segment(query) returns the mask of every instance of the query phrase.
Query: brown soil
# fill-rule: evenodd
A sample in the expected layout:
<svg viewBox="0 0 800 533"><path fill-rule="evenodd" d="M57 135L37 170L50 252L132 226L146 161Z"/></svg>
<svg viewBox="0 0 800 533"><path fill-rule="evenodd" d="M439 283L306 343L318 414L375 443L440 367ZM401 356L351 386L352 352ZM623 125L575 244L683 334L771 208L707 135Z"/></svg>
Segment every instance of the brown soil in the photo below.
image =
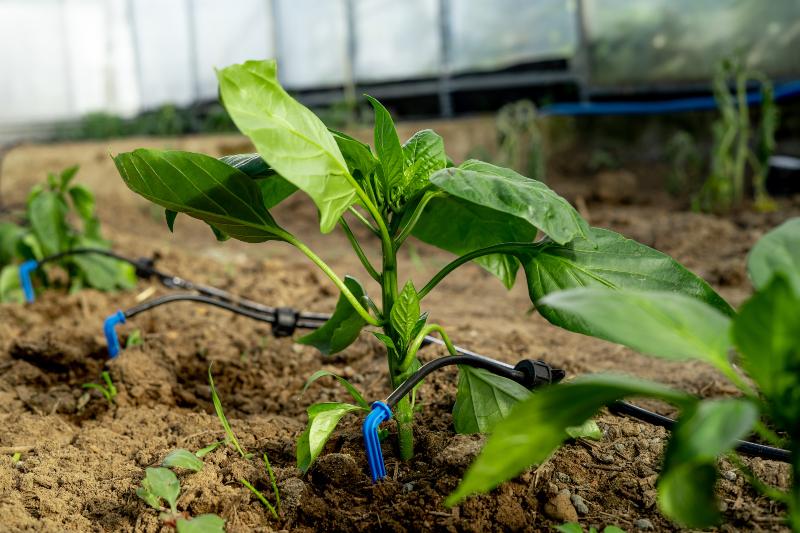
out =
<svg viewBox="0 0 800 533"><path fill-rule="evenodd" d="M86 291L70 296L51 291L30 306L0 305L0 464L0 531L167 531L135 493L147 466L157 465L176 446L195 450L224 437L211 405L207 373L210 364L226 411L241 444L258 457L266 451L276 472L283 502L281 519L275 521L238 480L245 478L268 495L271 490L261 463L241 459L231 447L221 447L206 456L201 473L182 473L179 509L192 515L213 512L226 518L228 530L353 531L383 530L524 531L548 530L577 507L584 526L615 524L627 529L675 530L657 511L655 482L667 433L663 430L605 413L598 420L606 436L599 442L578 441L567 445L543 465L487 494L448 510L441 505L481 446L481 437L453 435L450 412L455 395L455 371L442 371L425 382L420 391L422 406L416 427L417 454L410 462L400 462L391 444L383 444L389 480L376 485L369 482L358 417L347 418L307 476L294 467L295 441L306 420L305 406L316 401L346 400L346 394L331 381L322 380L299 397L305 378L321 367L343 374L374 400L389 392L381 344L367 334L339 356L326 359L310 348L272 337L268 326L216 310L186 303L162 307L132 320L121 329L124 337L139 328L145 343L108 362L100 325L108 313L135 304L142 291L166 292L160 286L143 280L134 292L114 294ZM217 285L266 303L320 311L331 310L338 296L331 284L287 246L215 242L204 225L180 217L173 236L163 228L162 214L123 187L107 157L106 143L18 147L5 160L2 184L5 202L19 201L43 172L81 161L79 179L96 189L103 226L119 251L134 255L161 254L160 267L193 280ZM444 325L458 344L510 362L525 358L542 358L573 375L612 370L661 381L705 397L736 393L713 369L698 363L677 364L646 358L622 347L562 331L531 314L522 282L510 293L476 266L466 266L439 286L425 303L435 321ZM628 206L592 203L593 193L588 183L561 178L553 186L578 202L593 224L612 228L674 256L706 279L736 305L751 291L745 275L745 254L762 232L800 210L800 203L787 202L779 213L720 218L670 209L670 202L659 195L637 198ZM725 460L719 489L725 520L724 530L781 530L782 510L753 491ZM275 211L275 217L302 235L341 274L352 272L364 278L342 235L317 236L315 211L298 195ZM198 137L178 140L136 139L110 143L112 153L138 146L172 146L213 153L241 151L244 143L237 137ZM404 255L402 275L424 283L449 256L418 244L419 256ZM102 369L109 370L120 392L113 406L93 392L87 401L81 384L98 380ZM745 460L763 479L785 489L790 480L786 465L755 459ZM586 505L553 507L565 488ZM437 348L427 348L424 359L444 354ZM667 406L644 403L666 414L673 414ZM12 459L14 451L22 451L20 462Z"/></svg>

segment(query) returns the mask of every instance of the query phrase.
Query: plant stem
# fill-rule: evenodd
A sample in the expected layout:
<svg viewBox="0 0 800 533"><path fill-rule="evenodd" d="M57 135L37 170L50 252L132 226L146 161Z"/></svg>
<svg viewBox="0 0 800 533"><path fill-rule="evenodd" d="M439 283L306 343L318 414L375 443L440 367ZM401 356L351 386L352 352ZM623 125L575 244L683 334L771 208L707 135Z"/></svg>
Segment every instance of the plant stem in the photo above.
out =
<svg viewBox="0 0 800 533"><path fill-rule="evenodd" d="M422 213L429 202L433 199L440 196L444 196L445 193L441 191L429 191L425 193L416 206L408 222L402 229L395 239L395 250L399 249L400 247L413 230L420 218Z"/></svg>
<svg viewBox="0 0 800 533"><path fill-rule="evenodd" d="M376 281L380 283L381 279L380 275L375 269L370 262L345 219L341 216L340 223L350 243L368 274Z"/></svg>
<svg viewBox="0 0 800 533"><path fill-rule="evenodd" d="M352 214L364 225L371 231L376 235L380 235L379 230L372 225L367 218L362 215L354 206L348 207L348 211Z"/></svg>
<svg viewBox="0 0 800 533"><path fill-rule="evenodd" d="M343 282L328 265L309 248L291 234L287 233L281 236L284 240L297 248L302 252L326 274L334 283L360 316L368 323L374 326L382 326L381 321L371 316L367 310L362 306L360 301L356 298Z"/></svg>
<svg viewBox="0 0 800 533"><path fill-rule="evenodd" d="M399 370L403 372L407 370L413 361L425 337L433 332L438 332L441 336L451 356L452 355L456 355L457 353L445 330L439 324L431 324L424 327L408 347L406 354L399 366Z"/></svg>

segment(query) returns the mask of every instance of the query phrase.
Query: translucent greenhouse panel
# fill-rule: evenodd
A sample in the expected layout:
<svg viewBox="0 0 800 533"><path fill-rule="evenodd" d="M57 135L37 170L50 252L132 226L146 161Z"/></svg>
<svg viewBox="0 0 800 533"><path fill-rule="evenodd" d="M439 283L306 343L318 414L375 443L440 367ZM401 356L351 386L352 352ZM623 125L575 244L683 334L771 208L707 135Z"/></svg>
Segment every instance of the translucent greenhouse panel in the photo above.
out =
<svg viewBox="0 0 800 533"><path fill-rule="evenodd" d="M152 108L167 102L182 105L190 103L194 95L189 40L188 15L186 2L155 0L137 0L130 3L133 7L133 22L138 53L139 85L142 89L141 100L141 108Z"/></svg>
<svg viewBox="0 0 800 533"><path fill-rule="evenodd" d="M197 45L197 72L199 88L199 97L206 99L216 98L218 85L214 69L251 59L262 59L275 57L272 17L269 2L264 0L238 0L234 3L215 0L194 0L194 20Z"/></svg>
<svg viewBox="0 0 800 533"><path fill-rule="evenodd" d="M355 76L359 82L384 81L437 76L441 67L441 49L438 0L407 0L400 2L393 0L355 0L354 11L356 43Z"/></svg>
<svg viewBox="0 0 800 533"><path fill-rule="evenodd" d="M346 14L344 0L272 0L274 4L275 18L274 23L277 36L277 51L280 61L278 73L283 85L291 89L306 89L340 85L345 82L347 53Z"/></svg>
<svg viewBox="0 0 800 533"><path fill-rule="evenodd" d="M796 0L716 0L712 1L682 0L585 0L592 82L597 85L706 81L713 75L715 65L723 58L739 51L743 52L750 65L774 77L800 76L800 3Z"/></svg>
<svg viewBox="0 0 800 533"><path fill-rule="evenodd" d="M450 0L452 42L451 47L451 70L456 71L485 70L502 68L515 64L540 60L570 58L575 50L577 39L575 24L575 2L568 0L496 0L489 2L478 0Z"/></svg>
<svg viewBox="0 0 800 533"><path fill-rule="evenodd" d="M0 125L26 122L49 121L67 118L74 113L70 66L64 14L59 1L0 1L0 64L3 70L0 86Z"/></svg>

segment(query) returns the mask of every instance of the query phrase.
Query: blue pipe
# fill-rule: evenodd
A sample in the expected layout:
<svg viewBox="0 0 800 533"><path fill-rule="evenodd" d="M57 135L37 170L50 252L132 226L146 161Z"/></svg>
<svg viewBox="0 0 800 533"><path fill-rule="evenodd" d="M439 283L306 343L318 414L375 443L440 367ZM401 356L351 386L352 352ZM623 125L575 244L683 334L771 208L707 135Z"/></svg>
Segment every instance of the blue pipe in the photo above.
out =
<svg viewBox="0 0 800 533"><path fill-rule="evenodd" d="M705 96L654 102L581 102L554 104L543 107L540 111L540 115L546 116L565 115L583 116L588 115L632 115L663 114L716 109L717 104L713 96ZM774 92L774 97L776 101L800 95L800 79L776 85ZM747 92L747 104L752 105L760 103L762 99L761 92L757 90Z"/></svg>

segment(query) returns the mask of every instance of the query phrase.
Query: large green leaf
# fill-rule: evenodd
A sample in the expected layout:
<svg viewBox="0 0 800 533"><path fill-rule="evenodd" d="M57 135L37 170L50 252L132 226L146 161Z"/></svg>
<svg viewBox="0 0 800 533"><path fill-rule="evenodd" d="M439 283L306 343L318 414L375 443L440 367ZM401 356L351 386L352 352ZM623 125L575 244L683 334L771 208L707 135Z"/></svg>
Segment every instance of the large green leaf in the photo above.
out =
<svg viewBox="0 0 800 533"><path fill-rule="evenodd" d="M33 232L41 246L44 255L52 255L69 247L69 229L66 219L68 207L62 198L58 193L50 191L41 191L32 198L28 206L28 215Z"/></svg>
<svg viewBox="0 0 800 533"><path fill-rule="evenodd" d="M398 334L403 343L403 350L411 340L411 336L415 329L419 321L421 312L419 299L413 283L409 280L405 285L393 305L390 314L390 320L392 326Z"/></svg>
<svg viewBox="0 0 800 533"><path fill-rule="evenodd" d="M686 395L657 383L647 382L624 376L592 375L580 377L569 383L550 386L539 391L515 406L507 417L496 425L482 452L469 468L460 484L447 500L447 506L456 504L470 494L487 492L502 482L516 476L529 466L540 463L550 456L568 436L565 428L579 426L591 417L602 407L627 396L650 396L681 405L691 404L692 400Z"/></svg>
<svg viewBox="0 0 800 533"><path fill-rule="evenodd" d="M366 322L356 310L344 295L340 295L333 314L322 327L298 339L297 343L314 346L321 351L323 355L329 355L337 353L344 349L355 341ZM358 280L349 276L345 276L344 284L359 301L363 300L365 292Z"/></svg>
<svg viewBox="0 0 800 533"><path fill-rule="evenodd" d="M549 294L538 302L539 311L546 307L556 310L563 316L569 316L571 321L583 323L579 329L594 336L622 344L644 353L677 360L701 359L719 368L729 368L728 351L731 345L729 331L731 319L716 309L695 298L677 293L654 291L613 290L605 288L579 288Z"/></svg>
<svg viewBox="0 0 800 533"><path fill-rule="evenodd" d="M788 220L762 237L752 249L748 257L748 272L755 287L761 289L767 286L773 276L777 273L781 273L787 277L794 289L795 293L800 294L800 217Z"/></svg>
<svg viewBox="0 0 800 533"><path fill-rule="evenodd" d="M429 128L416 132L402 147L405 162L401 195L407 199L428 185L430 176L435 172L447 166L447 158L442 137Z"/></svg>
<svg viewBox="0 0 800 533"><path fill-rule="evenodd" d="M505 242L530 242L536 237L537 229L526 221L501 212L449 196L433 198L423 212L412 233L418 239L457 255L463 255L493 245ZM475 262L500 279L508 289L513 286L519 266L519 262L515 257L506 254L495 254L478 258Z"/></svg>
<svg viewBox="0 0 800 533"><path fill-rule="evenodd" d="M546 241L538 244L520 247L518 255L524 266L531 300L536 304L547 294L571 288L588 287L672 292L687 295L709 304L728 316L732 316L735 312L707 283L667 255L609 230L593 228L589 231L591 240L577 239L564 245ZM551 323L579 333L594 334L581 319L553 308L545 306L538 311Z"/></svg>
<svg viewBox="0 0 800 533"><path fill-rule="evenodd" d="M26 231L25 229L10 222L0 222L0 267L12 261L18 255L17 248L19 240L22 238Z"/></svg>
<svg viewBox="0 0 800 533"><path fill-rule="evenodd" d="M466 201L522 219L541 230L554 241L560 244L566 243L577 237L588 238L589 226L571 205L543 183L523 176L511 170L475 160L470 160L455 168L446 168L435 173L430 179L433 184L454 196Z"/></svg>
<svg viewBox="0 0 800 533"><path fill-rule="evenodd" d="M779 273L765 288L743 304L734 322L732 335L742 358L742 365L757 385L768 403L771 417L786 430L796 431L800 422L800 296L793 291L789 281Z"/></svg>
<svg viewBox="0 0 800 533"><path fill-rule="evenodd" d="M219 160L238 169L255 180L260 189L265 208L269 210L290 196L297 191L297 187L279 175L256 153L223 156Z"/></svg>
<svg viewBox="0 0 800 533"><path fill-rule="evenodd" d="M716 461L719 456L733 449L737 441L748 434L758 418L758 409L753 402L741 399L724 399L700 402L684 411L673 430L666 453L659 485L659 504L665 515L687 527L701 528L713 525L719 518L718 505L714 492L717 476Z"/></svg>
<svg viewBox="0 0 800 533"><path fill-rule="evenodd" d="M496 424L507 416L513 406L531 395L530 391L520 384L506 378L501 377L486 370L467 366L459 366L459 379L456 400L453 409L453 421L456 432L464 434L481 433L490 433Z"/></svg>
<svg viewBox="0 0 800 533"><path fill-rule="evenodd" d="M403 152L395 126L390 114L380 102L367 95L366 97L374 108L375 114L374 139L375 148L379 159L382 172L384 193L390 205L397 208L400 198L397 197L404 178L405 161Z"/></svg>
<svg viewBox="0 0 800 533"><path fill-rule="evenodd" d="M298 439L296 452L298 469L305 473L322 451L325 444L343 416L351 412L369 410L360 406L343 403L333 402L331 403L319 403L311 405L307 409L309 419L307 427Z"/></svg>
<svg viewBox="0 0 800 533"><path fill-rule="evenodd" d="M149 200L173 211L182 212L211 224L231 237L247 242L260 242L282 238L283 233L265 207L258 185L249 177L237 169L210 156L187 152L138 149L132 152L119 154L114 160L120 174L128 187Z"/></svg>
<svg viewBox="0 0 800 533"><path fill-rule="evenodd" d="M246 153L244 154L237 154L222 156L219 160L238 169L249 176L254 179L259 178L264 178L277 175L276 171L270 167L258 153Z"/></svg>
<svg viewBox="0 0 800 533"><path fill-rule="evenodd" d="M320 229L324 234L336 227L339 217L356 201L357 191L336 142L320 119L286 92L278 83L276 62L271 61L250 61L218 71L221 98L232 119L239 129L251 139L260 155L281 176L308 194L320 210Z"/></svg>

